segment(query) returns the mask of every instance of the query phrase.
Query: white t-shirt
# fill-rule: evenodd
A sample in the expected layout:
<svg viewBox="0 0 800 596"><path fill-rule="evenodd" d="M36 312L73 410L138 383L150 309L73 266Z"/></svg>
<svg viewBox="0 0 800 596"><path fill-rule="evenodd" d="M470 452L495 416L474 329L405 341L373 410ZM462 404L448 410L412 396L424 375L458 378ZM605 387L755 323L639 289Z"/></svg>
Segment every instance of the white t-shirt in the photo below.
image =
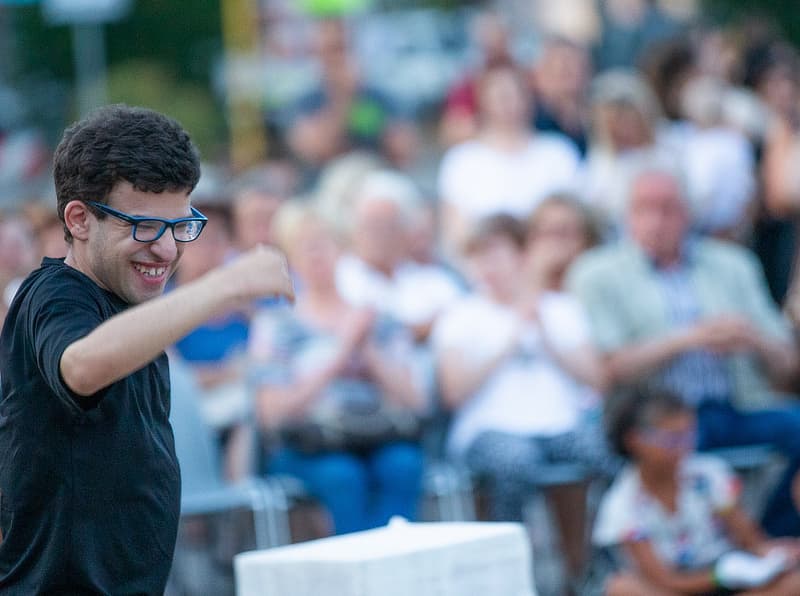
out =
<svg viewBox="0 0 800 596"><path fill-rule="evenodd" d="M562 370L542 346L540 332L533 323L522 321L514 311L478 295L471 295L456 303L441 316L434 327L432 340L435 353L458 351L465 366L480 366L500 353L520 326L525 327L517 352L500 363L483 384L455 413L448 442L449 450L455 455L461 455L479 434L486 431L496 431L526 436L552 436L573 430L578 424L584 393L591 391L574 380ZM548 293L540 299L540 319L550 341L562 353L590 343L588 323L580 306L571 296L561 293Z"/></svg>
<svg viewBox="0 0 800 596"><path fill-rule="evenodd" d="M694 454L683 460L681 467L677 510L673 513L669 512L643 488L637 469L631 464L623 470L602 500L593 534L594 544L606 547L634 541L649 540L659 559L665 564L686 569L697 569L709 566L723 554L733 549L719 521L719 513L735 505L739 494L739 482L724 461L712 456Z"/></svg>
<svg viewBox="0 0 800 596"><path fill-rule="evenodd" d="M695 222L704 230L715 231L733 228L742 222L753 199L756 187L756 178L754 154L751 144L743 134L723 128L701 129L687 125L683 127L683 149L682 153L687 185Z"/></svg>
<svg viewBox="0 0 800 596"><path fill-rule="evenodd" d="M336 276L337 288L346 301L356 306L369 307L389 315L406 325L424 324L430 321L462 294L462 292L452 275L442 268L431 265L424 265L408 262L399 266L391 278L372 268L360 259L352 255L343 255L337 265Z"/></svg>
<svg viewBox="0 0 800 596"><path fill-rule="evenodd" d="M479 140L471 140L457 145L446 152L440 165L438 184L439 197L456 207L469 221L500 213L505 213L523 218L529 215L542 199L553 193L574 190L580 159L577 149L565 138L555 134L540 133L531 137L526 146L516 151L500 151Z"/></svg>

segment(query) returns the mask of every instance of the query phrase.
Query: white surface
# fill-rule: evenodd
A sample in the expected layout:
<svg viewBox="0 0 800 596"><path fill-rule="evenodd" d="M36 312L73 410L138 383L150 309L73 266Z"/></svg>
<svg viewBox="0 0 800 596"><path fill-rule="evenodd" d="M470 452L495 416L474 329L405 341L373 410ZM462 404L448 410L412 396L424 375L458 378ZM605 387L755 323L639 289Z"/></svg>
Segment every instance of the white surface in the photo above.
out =
<svg viewBox="0 0 800 596"><path fill-rule="evenodd" d="M478 140L471 140L455 146L445 153L440 166L438 188L440 197L460 211L469 222L498 213L506 213L525 219L544 198L554 193L577 190L575 184L580 165L580 156L572 143L560 134L539 133L531 138L526 146L516 151L500 151Z"/></svg>
<svg viewBox="0 0 800 596"><path fill-rule="evenodd" d="M535 596L529 540L522 525L508 523L393 523L386 528L238 555L235 560L237 596L473 596L478 595Z"/></svg>
<svg viewBox="0 0 800 596"><path fill-rule="evenodd" d="M771 582L780 574L787 570L791 564L787 553L779 549L774 549L765 556L757 556L751 553L740 551L735 551L727 553L720 558L715 566L715 575L718 581L725 587L732 589L747 589L765 586Z"/></svg>

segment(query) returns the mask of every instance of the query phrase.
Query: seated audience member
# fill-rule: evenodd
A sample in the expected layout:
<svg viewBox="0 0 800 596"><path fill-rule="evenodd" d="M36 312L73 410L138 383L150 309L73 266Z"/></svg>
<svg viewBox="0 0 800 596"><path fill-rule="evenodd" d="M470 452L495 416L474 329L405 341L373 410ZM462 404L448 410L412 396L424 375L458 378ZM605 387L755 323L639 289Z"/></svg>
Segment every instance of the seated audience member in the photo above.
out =
<svg viewBox="0 0 800 596"><path fill-rule="evenodd" d="M475 63L465 78L461 79L447 91L438 130L439 144L446 148L470 139L477 134L479 125L479 116L477 92L478 81L483 71L501 65L513 65L514 61L512 56L509 24L504 16L492 11L483 11L475 15L470 25L470 34L474 47L479 51Z"/></svg>
<svg viewBox="0 0 800 596"><path fill-rule="evenodd" d="M411 121L394 100L365 82L359 74L357 65L350 54L346 25L342 20L328 19L316 24L314 44L320 68L320 86L299 99L287 115L288 124L287 137L290 148L301 161L313 167L320 167L330 160L351 150L361 149L379 153L395 166L401 167L412 162L417 148L416 132Z"/></svg>
<svg viewBox="0 0 800 596"><path fill-rule="evenodd" d="M685 83L682 98L682 111L687 121L674 126L674 136L682 148L682 159L694 227L699 231L722 238L736 240L744 237L751 228L756 185L755 152L748 138L725 121L724 113L726 98L730 97L730 88L722 82L708 77L694 77Z"/></svg>
<svg viewBox="0 0 800 596"><path fill-rule="evenodd" d="M342 256L337 266L337 285L343 297L352 304L367 307L389 315L408 327L420 343L426 339L431 326L440 312L460 294L460 287L452 275L443 267L431 261L430 237L432 221L425 221L427 207L422 196L409 179L392 171L374 171L364 177L357 191L347 232L349 252ZM429 246L426 250L414 245L427 231L429 237L420 239ZM429 253L421 256L428 262L418 261L412 251Z"/></svg>
<svg viewBox="0 0 800 596"><path fill-rule="evenodd" d="M279 208L293 193L298 182L296 174L290 166L281 164L269 164L247 172L234 181L233 187L231 211L233 242L236 250L244 252L259 244L270 245L274 244L272 233L272 220Z"/></svg>
<svg viewBox="0 0 800 596"><path fill-rule="evenodd" d="M689 235L690 219L680 183L671 172L645 169L632 178L627 214L627 239L589 253L576 262L570 273L569 286L587 309L598 347L604 354L611 383L626 383L654 374L698 412L699 449L763 443L772 444L791 461L787 473L765 511L764 526L773 535L800 534L800 519L791 504L789 484L800 463L800 407L777 401L770 385L790 383L797 371L798 353L788 325L768 295L762 273L753 254L736 245Z"/></svg>
<svg viewBox="0 0 800 596"><path fill-rule="evenodd" d="M524 253L524 295L530 309L537 310L542 299L549 297L558 297L573 308L574 320L580 322L584 334L589 332L588 321L582 307L566 290L564 283L568 269L578 257L598 244L601 238L594 214L582 203L571 195L557 194L549 197L540 204L528 222ZM577 349L572 349L570 358L560 361L561 365L587 386L595 389L595 393L603 393L607 384L604 367L591 341Z"/></svg>
<svg viewBox="0 0 800 596"><path fill-rule="evenodd" d="M530 99L527 87L518 72L511 66L496 66L483 73L478 84L480 127L475 138L453 146L443 155L438 176L438 192L443 205L442 218L443 243L448 258L455 258L467 232L481 218L503 213L524 219L528 217L539 202L551 193L569 190L574 186L580 162L579 152L565 136L553 133L535 133L530 130Z"/></svg>
<svg viewBox="0 0 800 596"><path fill-rule="evenodd" d="M414 434L414 418L424 409L424 400L410 373L411 340L403 327L369 309L349 305L336 289L335 274L338 247L330 228L309 206L289 204L282 208L277 220L278 239L302 288L294 309L268 310L254 319L251 342L252 380L257 386L258 419L264 430L281 438L276 449L269 457L268 472L294 474L330 510L336 533L357 531L385 524L394 514L414 519L421 488L422 453ZM404 427L384 425L388 420L382 412L408 424Z"/></svg>
<svg viewBox="0 0 800 596"><path fill-rule="evenodd" d="M800 554L800 544L795 540L770 541L739 505L739 483L725 462L713 456L692 453L695 437L695 415L685 401L672 393L655 389L637 388L621 392L609 399L607 421L609 439L617 451L630 460L602 500L594 530L593 541L599 547L621 549L626 563L625 568L606 584L608 596L647 596L695 594L736 594L751 596L793 596L800 593L800 573L796 569Z"/></svg>
<svg viewBox="0 0 800 596"><path fill-rule="evenodd" d="M566 237L554 229L564 214L552 203L536 218L528 252L535 265L530 273L525 271L525 226L509 215L497 215L481 222L471 235L465 248L468 277L476 290L448 308L434 326L432 337L442 398L454 415L447 443L450 454L488 482L492 520L521 521L524 504L538 483L542 465L565 462L584 463L592 472L610 471L613 467L597 425L589 427L581 410L592 385L600 389L603 383L580 307L573 299L559 290L557 269L565 270L568 259L552 248ZM573 572L580 564L583 545L582 507L572 512L580 531L564 532L565 549ZM564 253L580 249L581 242L566 243Z"/></svg>
<svg viewBox="0 0 800 596"><path fill-rule="evenodd" d="M560 37L553 37L545 41L540 55L533 68L534 108L533 126L538 131L560 133L572 140L582 157L586 154L589 119L588 90L591 73L591 60L586 48L566 38Z"/></svg>
<svg viewBox="0 0 800 596"><path fill-rule="evenodd" d="M592 138L589 145L584 175L580 189L586 202L601 215L603 222L609 231L618 232L624 217L628 179L633 171L654 160L679 168L680 154L673 145L673 141L666 133L661 107L656 96L643 78L637 72L625 70L612 70L596 76L591 85Z"/></svg>
<svg viewBox="0 0 800 596"><path fill-rule="evenodd" d="M390 316L407 327L414 339L414 372L420 380L426 397L431 395L434 387L434 372L428 340L431 329L440 313L461 294L462 289L454 275L442 266L431 261L431 220L426 215L432 215L422 196L409 179L395 172L378 170L365 175L356 192L349 224L346 233L350 251L341 257L337 266L337 286L343 297L351 304L372 309ZM419 262L413 253L427 252L428 256L420 255L428 262ZM419 247L427 241L429 248Z"/></svg>

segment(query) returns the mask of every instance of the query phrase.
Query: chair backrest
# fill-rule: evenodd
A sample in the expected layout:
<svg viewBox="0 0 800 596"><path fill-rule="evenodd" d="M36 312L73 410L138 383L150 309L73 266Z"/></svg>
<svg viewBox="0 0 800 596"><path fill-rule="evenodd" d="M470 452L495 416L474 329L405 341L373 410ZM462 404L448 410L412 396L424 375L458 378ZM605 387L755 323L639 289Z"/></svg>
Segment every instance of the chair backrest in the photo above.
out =
<svg viewBox="0 0 800 596"><path fill-rule="evenodd" d="M176 357L170 358L171 408L170 420L174 431L176 453L180 464L182 481L182 494L187 495L214 490L223 487L219 449L211 431L201 416L198 400L202 398L202 391L189 368Z"/></svg>

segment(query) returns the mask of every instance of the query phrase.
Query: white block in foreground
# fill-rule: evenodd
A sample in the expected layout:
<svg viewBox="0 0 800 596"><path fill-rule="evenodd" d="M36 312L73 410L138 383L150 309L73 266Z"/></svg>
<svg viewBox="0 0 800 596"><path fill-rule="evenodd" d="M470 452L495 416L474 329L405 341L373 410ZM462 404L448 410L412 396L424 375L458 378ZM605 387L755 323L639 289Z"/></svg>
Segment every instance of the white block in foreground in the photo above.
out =
<svg viewBox="0 0 800 596"><path fill-rule="evenodd" d="M401 520L384 528L261 551L243 553L235 558L237 596L535 596L529 539L523 525L508 523L409 523Z"/></svg>

